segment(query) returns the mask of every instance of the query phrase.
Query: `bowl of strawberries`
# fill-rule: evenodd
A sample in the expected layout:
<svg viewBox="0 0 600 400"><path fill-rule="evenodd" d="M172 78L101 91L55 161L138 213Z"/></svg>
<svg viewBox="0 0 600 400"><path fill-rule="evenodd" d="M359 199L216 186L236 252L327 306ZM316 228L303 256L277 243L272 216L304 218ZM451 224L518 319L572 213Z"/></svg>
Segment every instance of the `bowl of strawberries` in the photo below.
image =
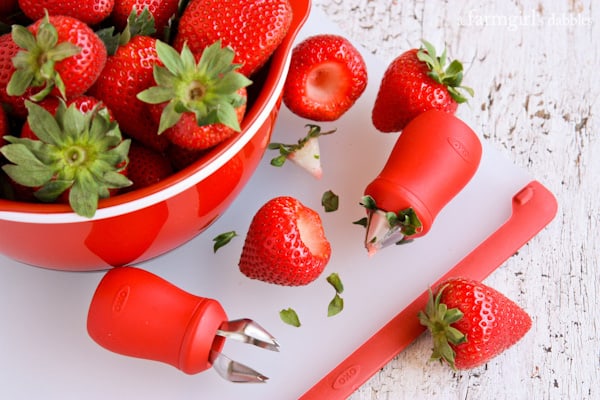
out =
<svg viewBox="0 0 600 400"><path fill-rule="evenodd" d="M310 10L310 0L166 0L149 2L124 0L105 1L83 0L76 2L18 0L0 15L2 25L10 27L0 38L0 253L21 262L45 268L74 271L96 270L144 261L172 250L201 233L225 211L249 180L266 150L280 106L294 41Z"/></svg>

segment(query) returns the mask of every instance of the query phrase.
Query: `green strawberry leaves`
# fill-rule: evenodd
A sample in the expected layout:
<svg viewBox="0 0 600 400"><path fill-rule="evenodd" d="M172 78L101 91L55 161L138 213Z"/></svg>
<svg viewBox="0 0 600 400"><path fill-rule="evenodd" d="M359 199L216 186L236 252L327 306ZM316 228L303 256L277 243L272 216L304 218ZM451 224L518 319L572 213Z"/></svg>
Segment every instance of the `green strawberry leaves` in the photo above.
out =
<svg viewBox="0 0 600 400"><path fill-rule="evenodd" d="M68 191L68 201L75 212L82 216L92 218L95 214L99 199L109 197L111 190L129 186L132 182L121 173L127 164L130 140L123 140L117 123L110 120L107 110L103 108L84 113L78 110L75 105L68 106L61 100L54 116L42 107L32 102L26 101L28 112L28 124L39 140L6 136L8 144L2 147L0 151L10 162L2 167L9 177L19 184L35 188L34 196L44 202L53 202L64 193Z"/></svg>
<svg viewBox="0 0 600 400"><path fill-rule="evenodd" d="M430 70L428 74L432 79L441 84L445 85L452 98L459 104L467 102L467 97L461 92L465 92L473 98L474 92L472 88L465 86L461 86L463 75L463 67L461 61L453 60L446 68L447 58L447 53L445 49L442 54L438 57L435 47L429 42L422 40L424 47L418 51L417 58L421 61L426 63Z"/></svg>
<svg viewBox="0 0 600 400"><path fill-rule="evenodd" d="M456 345L466 342L467 337L461 332L450 325L458 321L463 317L463 313L457 308L450 309L443 303L441 303L441 299L445 286L443 286L434 297L430 287L428 302L424 311L420 311L418 315L419 320L422 325L428 328L432 335L434 344L434 350L430 360L444 360L455 370L455 352L449 344Z"/></svg>
<svg viewBox="0 0 600 400"><path fill-rule="evenodd" d="M299 319L298 315L294 309L290 308L286 309L282 309L279 313L281 320L285 323L292 326L296 327L300 327L301 325L300 319Z"/></svg>
<svg viewBox="0 0 600 400"><path fill-rule="evenodd" d="M64 83L60 75L54 68L56 63L79 53L81 48L70 42L58 42L58 34L56 29L49 21L48 14L40 24L37 34L33 35L28 29L20 25L12 25L12 39L22 49L13 58L13 64L16 69L7 85L7 93L12 96L22 96L29 87L41 87L40 91L34 94L31 99L38 102L44 98L56 87L63 98L66 98Z"/></svg>
<svg viewBox="0 0 600 400"><path fill-rule="evenodd" d="M326 212L333 212L338 210L339 206L339 196L332 191L328 190L322 194L321 203L324 208L325 213Z"/></svg>
<svg viewBox="0 0 600 400"><path fill-rule="evenodd" d="M151 104L167 103L162 112L159 124L159 134L170 128L178 122L184 112L189 112L193 113L199 126L221 123L237 131L241 130L235 109L244 104L245 99L237 92L252 83L249 79L236 71L241 65L232 63L235 53L230 47L221 47L221 41L219 40L204 50L198 62L186 44L179 53L169 45L161 41L157 41L156 48L158 56L164 66L154 65L153 75L157 85L140 92L137 97L142 101Z"/></svg>
<svg viewBox="0 0 600 400"><path fill-rule="evenodd" d="M288 144L273 142L268 145L268 149L273 150L279 150L279 155L271 160L270 164L277 167L281 167L285 162L287 160L288 156L304 147L309 140L318 137L335 133L335 129L326 132L322 132L320 126L312 124L307 124L306 126L309 130L306 136L298 140L296 144Z"/></svg>
<svg viewBox="0 0 600 400"><path fill-rule="evenodd" d="M344 306L344 301L340 294L344 291L344 287L338 273L331 273L326 279L329 284L335 289L335 293L334 297L330 302L328 306L328 317L330 317L339 314L343 310Z"/></svg>
<svg viewBox="0 0 600 400"><path fill-rule="evenodd" d="M328 305L327 312L327 317L331 317L340 313L344 307L344 300L340 295L345 290L339 274L334 272L329 275L326 279L329 284L334 288L335 292L334 296ZM296 311L292 308L286 308L288 309L283 309L279 312L280 318L286 324L296 327L300 327L301 325L299 317Z"/></svg>
<svg viewBox="0 0 600 400"><path fill-rule="evenodd" d="M232 239L238 235L236 231L228 231L230 232L225 232L220 234L213 238L213 252L215 253L222 247L230 243Z"/></svg>
<svg viewBox="0 0 600 400"><path fill-rule="evenodd" d="M416 214L413 208L409 206L409 208L395 212L387 211L383 210L390 229L397 227L399 227L405 237L411 236L422 230L422 223ZM367 195L362 197L360 204L369 211L374 211L379 209L375 201L371 196ZM366 217L352 223L366 227L368 224L368 218ZM399 244L405 243L406 239L396 243Z"/></svg>
<svg viewBox="0 0 600 400"><path fill-rule="evenodd" d="M156 33L154 18L146 5L139 15L134 7L128 17L126 26L122 32L115 32L114 26L112 26L98 30L96 33L105 45L108 55L114 55L118 48L128 43L134 36L139 35L151 36Z"/></svg>

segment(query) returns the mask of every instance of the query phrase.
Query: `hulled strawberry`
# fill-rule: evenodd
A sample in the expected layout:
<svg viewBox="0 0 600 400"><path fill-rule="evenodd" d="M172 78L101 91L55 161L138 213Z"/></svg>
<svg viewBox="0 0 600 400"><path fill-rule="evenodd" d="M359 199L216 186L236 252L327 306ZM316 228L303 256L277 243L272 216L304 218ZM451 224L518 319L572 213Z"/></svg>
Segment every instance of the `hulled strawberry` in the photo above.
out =
<svg viewBox="0 0 600 400"><path fill-rule="evenodd" d="M159 151L164 151L169 145L168 139L164 136L157 135L158 125L150 115L146 104L137 98L137 94L154 84L153 67L160 62L156 49L156 38L144 35L134 35L130 40L118 46L114 54L109 56L104 69L88 93L104 102L109 109L111 109L123 132L139 141L145 145Z"/></svg>
<svg viewBox="0 0 600 400"><path fill-rule="evenodd" d="M95 215L99 199L109 197L112 191L132 184L122 173L127 165L127 154L131 140L123 140L117 123L111 120L106 109L100 108L83 114L75 105L68 106L61 100L55 116L36 103L26 102L28 113L28 123L38 139L20 138L12 136L4 137L10 143L2 147L0 151L9 162L2 167L8 176L17 184L35 189L34 196L44 202L52 202L66 198L75 212L83 217L91 217Z"/></svg>
<svg viewBox="0 0 600 400"><path fill-rule="evenodd" d="M132 141L128 154L129 162L127 169L127 177L133 182L131 186L127 187L124 191L130 191L146 187L159 182L173 173L173 169L169 160L164 154L143 145L136 141Z"/></svg>
<svg viewBox="0 0 600 400"><path fill-rule="evenodd" d="M283 99L286 106L294 113L301 117L317 121L333 121L338 119L352 106L365 90L367 83L367 71L365 62L359 51L344 37L331 34L319 34L308 38L299 43L293 50L289 72L284 86Z"/></svg>
<svg viewBox="0 0 600 400"><path fill-rule="evenodd" d="M295 198L287 196L272 198L257 211L250 224L239 263L240 271L250 278L280 285L291 286L306 285L314 280L322 273L330 258L331 250L330 244L325 236L321 220L317 212L307 207Z"/></svg>
<svg viewBox="0 0 600 400"><path fill-rule="evenodd" d="M72 97L85 93L96 80L105 65L107 54L104 44L91 28L84 23L74 18L65 16L47 16L35 22L27 28L19 25L12 25L12 40L22 48L12 60L16 70L13 74L7 86L7 93L12 96L22 96L28 88L33 88L36 92L32 99L39 101L49 94L58 95L64 98Z"/></svg>
<svg viewBox="0 0 600 400"><path fill-rule="evenodd" d="M454 60L446 67L447 58L445 50L439 57L434 47L429 43L423 40L424 48L408 50L392 61L384 73L374 105L372 112L372 123L381 132L400 132L408 122L422 112L433 109L453 113L457 110L458 104L466 102L466 98L462 92L466 92L472 96L472 89L461 85L463 77L463 66L458 60Z"/></svg>
<svg viewBox="0 0 600 400"><path fill-rule="evenodd" d="M434 343L433 359L447 362L453 369L468 369L480 366L516 343L527 333L531 326L531 319L527 313L515 303L494 289L480 282L463 278L452 278L442 283L434 297L431 291L426 310L419 313L419 319L431 332Z"/></svg>
<svg viewBox="0 0 600 400"><path fill-rule="evenodd" d="M174 47L181 51L185 42L189 46L193 53L199 55L204 49L218 40L222 41L223 45L232 47L236 55L234 62L242 65L239 72L249 77L265 63L284 38L291 24L292 16L292 10L289 0L191 0L180 18L178 29L174 42Z"/></svg>
<svg viewBox="0 0 600 400"><path fill-rule="evenodd" d="M37 20L43 17L46 12L51 15L63 15L75 18L89 25L95 25L107 18L110 15L114 5L114 0L18 0L19 6L21 10L26 16L32 20Z"/></svg>
<svg viewBox="0 0 600 400"><path fill-rule="evenodd" d="M237 71L239 65L233 64L234 52L230 47L221 48L221 42L217 41L204 50L198 63L188 47L184 44L181 54L167 44L157 40L157 53L164 66L155 66L154 77L157 84L138 94L138 98L152 105L153 112L159 120L158 134L163 134L172 142L180 147L197 150L212 147L241 130L240 123L245 112L246 102L246 87L252 82Z"/></svg>
<svg viewBox="0 0 600 400"><path fill-rule="evenodd" d="M115 4L111 17L118 29L123 30L126 26L129 18L133 10L139 15L146 8L152 16L154 20L156 32L160 35L167 26L170 18L178 11L179 0L114 0Z"/></svg>

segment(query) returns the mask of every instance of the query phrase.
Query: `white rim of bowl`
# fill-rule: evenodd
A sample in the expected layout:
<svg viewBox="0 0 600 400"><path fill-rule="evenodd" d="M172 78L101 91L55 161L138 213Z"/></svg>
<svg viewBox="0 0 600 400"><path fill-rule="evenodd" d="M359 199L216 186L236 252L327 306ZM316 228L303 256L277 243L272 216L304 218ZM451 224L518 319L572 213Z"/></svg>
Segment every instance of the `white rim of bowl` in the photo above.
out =
<svg viewBox="0 0 600 400"><path fill-rule="evenodd" d="M265 106L254 123L249 127L247 132L214 160L203 168L192 175L160 191L126 203L99 209L92 218L82 217L72 212L66 213L53 213L49 214L37 213L26 213L10 211L0 211L0 219L5 220L29 223L48 224L85 222L109 218L145 208L166 200L188 189L213 173L225 164L228 160L245 146L263 125L276 105L283 88L291 60L291 51L285 57L283 72Z"/></svg>

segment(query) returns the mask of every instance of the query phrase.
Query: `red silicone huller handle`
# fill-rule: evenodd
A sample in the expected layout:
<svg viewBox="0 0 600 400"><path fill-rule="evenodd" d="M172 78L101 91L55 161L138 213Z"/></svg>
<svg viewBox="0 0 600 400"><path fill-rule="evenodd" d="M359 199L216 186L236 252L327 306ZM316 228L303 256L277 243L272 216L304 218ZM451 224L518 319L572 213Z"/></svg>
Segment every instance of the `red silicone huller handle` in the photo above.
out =
<svg viewBox="0 0 600 400"><path fill-rule="evenodd" d="M396 212L412 207L422 224L422 230L413 236L422 236L428 232L436 216L447 203L460 192L473 176L478 168L482 153L482 146L477 136L468 125L453 115L445 112L433 110L422 113L408 124L400 134L384 167L377 177L366 187L364 194L369 195L375 200L376 206L382 210Z"/></svg>
<svg viewBox="0 0 600 400"><path fill-rule="evenodd" d="M216 300L196 296L186 292L154 274L135 267L118 267L107 272L96 289L88 311L87 328L89 334L98 344L107 349L120 354L168 363L188 374L195 374L211 367L211 350L220 352L225 339L216 335L218 329L227 318L225 311Z"/></svg>

